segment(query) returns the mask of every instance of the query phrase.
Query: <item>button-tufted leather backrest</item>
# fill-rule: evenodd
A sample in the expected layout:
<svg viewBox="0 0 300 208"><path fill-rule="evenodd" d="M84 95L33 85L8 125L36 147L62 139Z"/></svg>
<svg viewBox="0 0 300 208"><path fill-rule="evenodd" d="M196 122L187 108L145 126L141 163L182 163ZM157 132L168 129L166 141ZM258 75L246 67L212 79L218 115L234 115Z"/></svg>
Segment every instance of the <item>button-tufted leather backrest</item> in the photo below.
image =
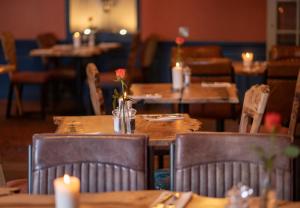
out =
<svg viewBox="0 0 300 208"><path fill-rule="evenodd" d="M77 176L81 182L81 192L99 192L120 191L143 190L147 188L147 152L148 138L144 135L69 135L43 134L37 134L33 136L32 155L32 192L35 194L53 194L53 180L66 174Z"/></svg>
<svg viewBox="0 0 300 208"><path fill-rule="evenodd" d="M201 133L180 134L176 136L175 149L172 160L174 160L174 167L172 173L174 173L174 186L175 191L192 191L199 194L214 197L224 197L227 191L234 185L240 182L249 186L254 189L254 194L258 195L261 191L259 184L263 174L263 168L257 152L253 150L255 146L260 146L269 151L273 148L275 152L281 153L284 147L290 143L290 137L281 135L277 137L276 141L273 145L270 135L264 134L259 135L255 134L223 133L212 133L205 132ZM274 165L273 180L275 184L278 199L291 199L292 194L291 189L291 164L289 159L281 154L279 154Z"/></svg>

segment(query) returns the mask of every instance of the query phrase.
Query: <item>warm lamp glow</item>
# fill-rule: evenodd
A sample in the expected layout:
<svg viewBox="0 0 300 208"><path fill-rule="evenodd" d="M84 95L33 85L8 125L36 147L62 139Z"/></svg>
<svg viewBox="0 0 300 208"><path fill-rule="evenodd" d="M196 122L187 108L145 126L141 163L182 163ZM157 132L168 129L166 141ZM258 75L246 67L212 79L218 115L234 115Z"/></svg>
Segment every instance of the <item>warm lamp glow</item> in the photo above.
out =
<svg viewBox="0 0 300 208"><path fill-rule="evenodd" d="M91 29L89 28L87 28L84 30L84 34L87 35L91 34Z"/></svg>
<svg viewBox="0 0 300 208"><path fill-rule="evenodd" d="M64 183L66 184L70 184L70 176L67 174L65 174L64 177Z"/></svg>

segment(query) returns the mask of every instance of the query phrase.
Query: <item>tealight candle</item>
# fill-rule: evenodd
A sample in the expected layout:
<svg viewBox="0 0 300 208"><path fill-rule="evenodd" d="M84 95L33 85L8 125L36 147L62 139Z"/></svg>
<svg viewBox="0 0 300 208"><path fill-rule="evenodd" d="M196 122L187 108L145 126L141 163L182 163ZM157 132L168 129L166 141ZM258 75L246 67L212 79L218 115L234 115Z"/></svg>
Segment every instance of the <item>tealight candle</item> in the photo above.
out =
<svg viewBox="0 0 300 208"><path fill-rule="evenodd" d="M242 53L243 65L247 67L251 66L253 61L254 55L252 52L244 52Z"/></svg>
<svg viewBox="0 0 300 208"><path fill-rule="evenodd" d="M54 180L55 196L55 200L56 208L77 208L79 203L78 204L80 186L80 182L78 178L73 176L65 175L63 176L65 177L61 177Z"/></svg>
<svg viewBox="0 0 300 208"><path fill-rule="evenodd" d="M73 35L73 45L76 49L77 48L81 46L81 34L79 32L75 32Z"/></svg>
<svg viewBox="0 0 300 208"><path fill-rule="evenodd" d="M172 69L172 86L174 90L181 90L183 87L183 71L182 67L179 62L176 62L176 64Z"/></svg>

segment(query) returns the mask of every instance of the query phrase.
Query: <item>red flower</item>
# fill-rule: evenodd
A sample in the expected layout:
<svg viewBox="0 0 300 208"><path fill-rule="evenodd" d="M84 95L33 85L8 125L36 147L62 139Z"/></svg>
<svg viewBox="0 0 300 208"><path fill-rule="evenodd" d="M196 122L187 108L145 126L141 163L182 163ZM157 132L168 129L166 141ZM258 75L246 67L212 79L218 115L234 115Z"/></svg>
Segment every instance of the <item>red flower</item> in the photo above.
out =
<svg viewBox="0 0 300 208"><path fill-rule="evenodd" d="M126 70L122 68L120 68L116 70L115 69L116 77L120 79L124 79L126 74Z"/></svg>
<svg viewBox="0 0 300 208"><path fill-rule="evenodd" d="M281 115L279 113L271 112L269 113L267 113L265 117L264 123L267 130L271 132L274 131L280 126L281 122Z"/></svg>
<svg viewBox="0 0 300 208"><path fill-rule="evenodd" d="M176 37L175 41L177 45L181 45L184 44L185 40L183 37Z"/></svg>

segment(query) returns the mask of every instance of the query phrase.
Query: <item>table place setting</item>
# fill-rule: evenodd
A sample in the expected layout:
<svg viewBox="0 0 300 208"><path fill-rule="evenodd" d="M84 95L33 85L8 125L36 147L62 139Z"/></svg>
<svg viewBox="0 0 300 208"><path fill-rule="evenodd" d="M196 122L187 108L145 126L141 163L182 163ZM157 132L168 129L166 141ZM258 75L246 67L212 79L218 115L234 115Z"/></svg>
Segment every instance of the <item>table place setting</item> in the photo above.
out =
<svg viewBox="0 0 300 208"><path fill-rule="evenodd" d="M129 99L130 98L134 100L138 100L153 99L158 99L162 98L162 95L158 93L152 93L154 94L146 93L148 94L136 95L129 95Z"/></svg>
<svg viewBox="0 0 300 208"><path fill-rule="evenodd" d="M142 115L143 118L148 121L155 122L162 122L162 121L166 122L171 121L180 120L184 119L184 115L182 114L148 114L146 115Z"/></svg>
<svg viewBox="0 0 300 208"><path fill-rule="evenodd" d="M201 86L204 87L210 87L208 88L213 87L230 87L231 85L231 83L227 82L201 82Z"/></svg>
<svg viewBox="0 0 300 208"><path fill-rule="evenodd" d="M184 208L188 203L191 199L193 194L191 193L193 192L186 192L180 193L182 192L177 192L163 191L159 196L151 205L150 207L155 208Z"/></svg>

